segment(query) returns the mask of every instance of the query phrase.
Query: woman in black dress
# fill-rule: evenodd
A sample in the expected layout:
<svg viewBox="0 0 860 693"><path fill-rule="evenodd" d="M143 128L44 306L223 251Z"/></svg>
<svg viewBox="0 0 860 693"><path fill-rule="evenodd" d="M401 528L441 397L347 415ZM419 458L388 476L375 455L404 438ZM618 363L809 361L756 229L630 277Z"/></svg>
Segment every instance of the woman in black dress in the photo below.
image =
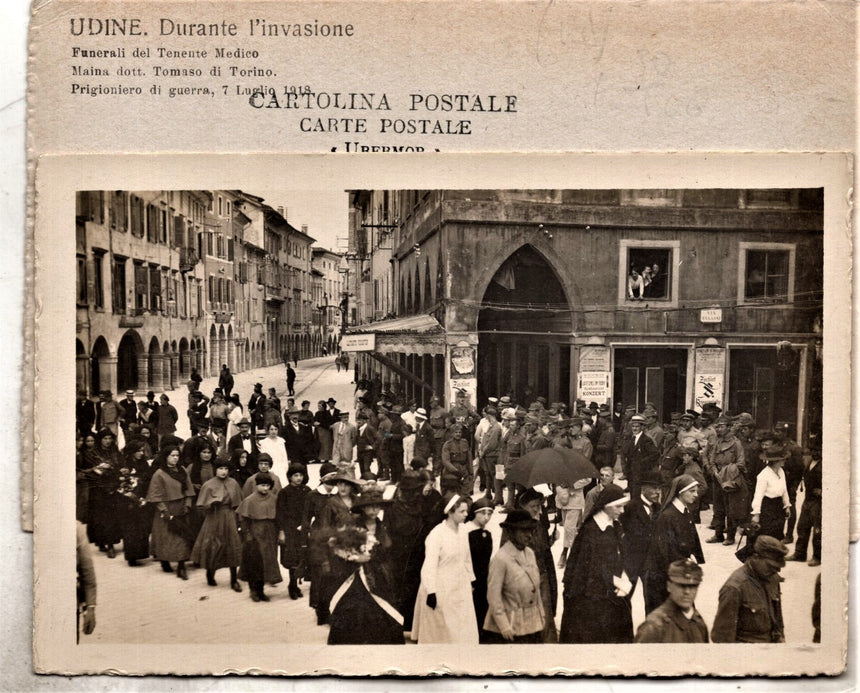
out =
<svg viewBox="0 0 860 693"><path fill-rule="evenodd" d="M337 489L329 498L322 510L320 521L322 531L316 539L327 544L329 538L340 528L354 525L351 510L354 500L360 489L360 484L349 470L339 472L332 477ZM335 591L347 576L350 567L342 562L332 560L332 551L326 547L321 568L320 582L321 584L316 607L318 623L328 623L330 614L330 601Z"/></svg>
<svg viewBox="0 0 860 693"><path fill-rule="evenodd" d="M705 562L693 515L688 508L697 502L699 484L692 475L682 474L674 479L653 529L650 547L646 558L643 585L646 614L658 607L669 597L667 588L668 570L671 563L677 560L693 558L699 565Z"/></svg>
<svg viewBox="0 0 860 693"><path fill-rule="evenodd" d="M633 639L632 615L629 594L632 587L624 572L621 528L617 521L629 499L619 487L609 484L598 495L591 513L587 516L576 538L566 565L563 581L563 612L559 642L564 643L631 643Z"/></svg>
<svg viewBox="0 0 860 693"><path fill-rule="evenodd" d="M475 581L473 587L472 597L478 628L480 643L485 643L486 639L483 628L488 608L487 593L487 582L489 571L489 565L493 550L493 540L492 535L486 528L493 513L494 507L493 500L482 497L472 503L465 528L468 533L468 537Z"/></svg>
<svg viewBox="0 0 860 693"><path fill-rule="evenodd" d="M297 581L302 577L306 560L305 556L306 546L302 529L307 501L311 490L304 482L306 470L304 465L295 463L288 468L287 477L287 485L278 493L276 507L276 521L278 529L278 542L280 546L280 564L289 570L288 592L291 599L296 600L303 596Z"/></svg>
<svg viewBox="0 0 860 693"><path fill-rule="evenodd" d="M330 630L327 644L404 644L403 618L394 606L388 559L392 542L377 515L389 502L383 499L380 489L365 490L354 500L352 508L357 533L350 528L338 530L330 541L332 561L340 565L331 572L347 576L335 590L331 601ZM353 543L358 546L350 546L350 536Z"/></svg>
<svg viewBox="0 0 860 693"><path fill-rule="evenodd" d="M111 430L105 427L99 430L96 436L96 446L85 454L87 468L91 469L88 504L88 539L98 546L100 551L107 552L109 558L116 557L114 545L122 540L122 528L120 520L122 513L122 499L116 492L119 484L120 454L116 444L116 438Z"/></svg>
<svg viewBox="0 0 860 693"><path fill-rule="evenodd" d="M138 561L149 557L149 538L153 520L153 507L145 502L151 475L146 456L146 443L140 440L136 440L129 443L123 450L123 460L119 471L117 492L120 498L122 536L124 557L130 567L136 566Z"/></svg>

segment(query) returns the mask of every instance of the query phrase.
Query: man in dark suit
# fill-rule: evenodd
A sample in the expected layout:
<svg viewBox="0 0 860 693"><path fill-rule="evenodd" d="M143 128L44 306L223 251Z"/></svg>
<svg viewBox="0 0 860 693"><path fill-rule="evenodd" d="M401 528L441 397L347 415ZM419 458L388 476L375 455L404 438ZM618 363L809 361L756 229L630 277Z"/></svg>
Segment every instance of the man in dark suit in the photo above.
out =
<svg viewBox="0 0 860 693"><path fill-rule="evenodd" d="M632 499L640 496L641 478L645 473L656 469L659 459L659 453L653 441L649 436L644 434L644 429L647 422L646 418L639 414L635 414L630 421L631 436L625 442L622 454L628 476L628 489Z"/></svg>
<svg viewBox="0 0 860 693"><path fill-rule="evenodd" d="M248 466L256 471L257 465L257 458L259 451L256 438L251 432L251 423L249 419L243 417L237 424L239 432L230 438L228 442L228 450L231 455L234 450L239 449L243 449L248 452Z"/></svg>
<svg viewBox="0 0 860 693"><path fill-rule="evenodd" d="M638 579L642 576L654 527L660 510L660 497L661 475L656 470L646 473L640 478L641 490L639 496L633 497L619 520L624 530L623 548L625 571L633 584L630 595L635 589Z"/></svg>
<svg viewBox="0 0 860 693"><path fill-rule="evenodd" d="M433 430L428 422L426 411L422 408L418 408L415 413L415 438L413 450L413 459L417 459L426 464L433 454L434 448L434 437Z"/></svg>
<svg viewBox="0 0 860 693"><path fill-rule="evenodd" d="M378 452L381 441L380 435L376 428L370 425L368 417L364 412L359 412L356 416L356 422L358 431L356 444L357 450L357 456L361 478L365 480L367 474L371 472L371 465Z"/></svg>

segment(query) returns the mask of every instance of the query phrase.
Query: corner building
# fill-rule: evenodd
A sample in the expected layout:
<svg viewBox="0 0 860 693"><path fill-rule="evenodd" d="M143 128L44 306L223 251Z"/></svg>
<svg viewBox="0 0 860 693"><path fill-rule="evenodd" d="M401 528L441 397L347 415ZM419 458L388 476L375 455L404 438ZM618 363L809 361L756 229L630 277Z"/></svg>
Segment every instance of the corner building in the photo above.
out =
<svg viewBox="0 0 860 693"><path fill-rule="evenodd" d="M711 400L733 413L749 411L760 429L787 420L798 440L821 430L821 325L823 302L823 191L819 189L663 189L659 190L503 190L355 191L350 194L357 244L370 252L358 255L360 275L374 279L363 295L386 304L366 311L348 333L374 336L374 349L358 357L362 375L378 378L426 407L433 392L452 403L454 388L465 388L474 403L482 405L488 396L512 393L521 403L542 394L552 401L586 400L618 406L655 404L661 420ZM375 264L375 253L387 259Z"/></svg>

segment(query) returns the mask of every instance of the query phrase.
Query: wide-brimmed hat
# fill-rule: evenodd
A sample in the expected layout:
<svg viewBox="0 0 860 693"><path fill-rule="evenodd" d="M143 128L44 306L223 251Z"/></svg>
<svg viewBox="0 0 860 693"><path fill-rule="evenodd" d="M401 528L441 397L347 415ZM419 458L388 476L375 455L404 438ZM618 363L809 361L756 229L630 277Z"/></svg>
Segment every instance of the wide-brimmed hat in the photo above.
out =
<svg viewBox="0 0 860 693"><path fill-rule="evenodd" d="M237 423L237 426L247 425L251 424L250 420L246 417L242 417Z"/></svg>
<svg viewBox="0 0 860 693"><path fill-rule="evenodd" d="M506 518L500 525L503 529L509 530L532 530L538 525L538 521L533 518L528 511L520 509L514 509L509 512Z"/></svg>
<svg viewBox="0 0 860 693"><path fill-rule="evenodd" d="M413 490L419 488L423 488L426 482L425 477L419 473L413 470L407 470L402 474L398 484L398 488L406 490Z"/></svg>
<svg viewBox="0 0 860 693"><path fill-rule="evenodd" d="M741 412L735 419L735 425L747 427L745 426L754 427L755 425L755 421L752 416L752 415L746 412Z"/></svg>
<svg viewBox="0 0 860 693"><path fill-rule="evenodd" d="M773 447L764 452L764 460L766 464L770 464L774 462L787 460L790 456L788 451L780 447L773 448Z"/></svg>
<svg viewBox="0 0 860 693"><path fill-rule="evenodd" d="M352 471L348 469L341 469L331 479L334 483L343 482L351 484L357 489L361 489L361 482L357 480Z"/></svg>
<svg viewBox="0 0 860 693"><path fill-rule="evenodd" d="M329 403L335 404L336 402L336 400L332 397L330 397L326 400L328 404Z"/></svg>
<svg viewBox="0 0 860 693"><path fill-rule="evenodd" d="M354 497L351 510L355 511L369 505L384 506L388 505L391 501L384 498L381 490L367 490L361 492L355 499Z"/></svg>
<svg viewBox="0 0 860 693"><path fill-rule="evenodd" d="M647 419L643 415L639 414L635 414L630 418L630 422L633 423L643 423L641 424L647 423Z"/></svg>

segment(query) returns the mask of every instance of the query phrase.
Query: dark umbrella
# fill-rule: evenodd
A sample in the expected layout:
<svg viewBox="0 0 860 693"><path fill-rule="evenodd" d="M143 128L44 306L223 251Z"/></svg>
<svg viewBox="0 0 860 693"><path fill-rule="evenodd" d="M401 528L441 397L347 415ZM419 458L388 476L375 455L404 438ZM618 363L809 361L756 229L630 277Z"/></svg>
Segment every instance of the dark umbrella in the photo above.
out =
<svg viewBox="0 0 860 693"><path fill-rule="evenodd" d="M567 448L544 448L531 451L523 456L506 471L505 481L517 483L529 488L544 483L567 485L571 485L582 479L595 477L595 467L587 458L580 453Z"/></svg>

